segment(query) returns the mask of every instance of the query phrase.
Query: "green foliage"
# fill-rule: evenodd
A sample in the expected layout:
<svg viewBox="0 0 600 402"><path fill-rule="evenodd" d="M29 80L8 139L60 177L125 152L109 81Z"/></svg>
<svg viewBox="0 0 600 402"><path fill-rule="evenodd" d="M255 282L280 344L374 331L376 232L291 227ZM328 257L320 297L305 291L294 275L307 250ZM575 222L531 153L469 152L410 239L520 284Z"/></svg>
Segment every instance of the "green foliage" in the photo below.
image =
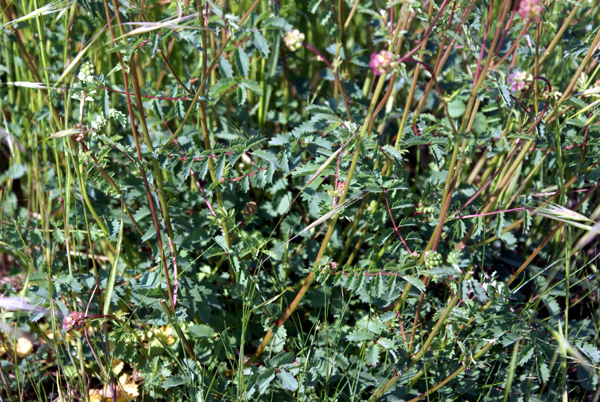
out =
<svg viewBox="0 0 600 402"><path fill-rule="evenodd" d="M2 275L0 358L2 400L284 401L523 400L598 399L600 353L597 264L600 169L600 70L598 56L600 14L597 2L546 2L539 16L512 2L391 2L125 1L115 0L68 2L0 0L4 18L0 50L0 153L0 271Z"/></svg>

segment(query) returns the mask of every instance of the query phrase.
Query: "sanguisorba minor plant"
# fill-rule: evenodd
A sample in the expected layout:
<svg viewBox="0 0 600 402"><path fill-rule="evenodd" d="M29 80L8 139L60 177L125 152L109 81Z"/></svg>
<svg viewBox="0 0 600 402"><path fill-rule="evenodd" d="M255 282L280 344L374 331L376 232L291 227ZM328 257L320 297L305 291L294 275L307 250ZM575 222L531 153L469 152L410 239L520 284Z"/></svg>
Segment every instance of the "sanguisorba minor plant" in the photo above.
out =
<svg viewBox="0 0 600 402"><path fill-rule="evenodd" d="M0 0L2 15L0 61L0 269L1 275L0 400L55 401L378 401L600 401L598 238L600 213L600 2L593 0L312 0L305 2L290 0Z"/></svg>

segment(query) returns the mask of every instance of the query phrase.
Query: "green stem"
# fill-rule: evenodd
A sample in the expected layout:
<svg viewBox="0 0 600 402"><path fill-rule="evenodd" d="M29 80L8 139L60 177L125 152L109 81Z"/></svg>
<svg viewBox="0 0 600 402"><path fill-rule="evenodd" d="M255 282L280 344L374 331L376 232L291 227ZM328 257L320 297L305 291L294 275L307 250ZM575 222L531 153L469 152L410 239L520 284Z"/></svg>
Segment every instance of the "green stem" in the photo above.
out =
<svg viewBox="0 0 600 402"><path fill-rule="evenodd" d="M172 311L170 306L166 303L164 299L158 299L159 302L168 319L175 329L182 342L185 349L188 354L194 361L198 361L198 360L192 347L185 336L180 327L178 321L174 315L173 311Z"/></svg>

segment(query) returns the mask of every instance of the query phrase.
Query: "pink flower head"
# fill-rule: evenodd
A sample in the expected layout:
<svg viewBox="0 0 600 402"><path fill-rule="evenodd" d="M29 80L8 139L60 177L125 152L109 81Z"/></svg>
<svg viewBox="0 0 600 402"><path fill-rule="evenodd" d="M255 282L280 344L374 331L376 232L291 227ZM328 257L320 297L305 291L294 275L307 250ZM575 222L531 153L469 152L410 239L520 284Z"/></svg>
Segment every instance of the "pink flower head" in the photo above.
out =
<svg viewBox="0 0 600 402"><path fill-rule="evenodd" d="M80 329L83 325L84 321L84 316L82 312L72 311L67 317L63 318L63 329L68 332L73 329L76 330Z"/></svg>
<svg viewBox="0 0 600 402"><path fill-rule="evenodd" d="M341 197L343 194L344 189L345 185L345 183L341 181L337 183L335 191L337 197Z"/></svg>
<svg viewBox="0 0 600 402"><path fill-rule="evenodd" d="M371 54L371 60L369 65L375 75L381 75L386 74L393 70L397 65L396 59L394 54L388 51L382 50L381 52Z"/></svg>
<svg viewBox="0 0 600 402"><path fill-rule="evenodd" d="M539 22L541 19L541 15L543 11L543 6L540 0L521 0L520 6L518 10L519 15L524 21L528 21Z"/></svg>
<svg viewBox="0 0 600 402"><path fill-rule="evenodd" d="M512 92L524 92L528 90L531 85L533 78L530 74L521 71L517 71L508 76L508 83Z"/></svg>

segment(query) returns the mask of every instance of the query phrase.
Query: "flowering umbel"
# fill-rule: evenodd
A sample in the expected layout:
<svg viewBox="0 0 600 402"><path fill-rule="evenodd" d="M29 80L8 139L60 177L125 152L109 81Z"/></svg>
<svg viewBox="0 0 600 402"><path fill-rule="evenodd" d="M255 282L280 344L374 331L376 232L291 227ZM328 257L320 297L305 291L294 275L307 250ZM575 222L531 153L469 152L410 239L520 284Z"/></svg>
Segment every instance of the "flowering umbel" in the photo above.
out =
<svg viewBox="0 0 600 402"><path fill-rule="evenodd" d="M82 312L72 311L67 317L63 318L63 328L65 331L76 330L80 329L83 325L84 321L84 316Z"/></svg>
<svg viewBox="0 0 600 402"><path fill-rule="evenodd" d="M295 51L299 49L302 45L302 43L305 39L305 35L297 29L293 29L292 31L287 32L283 39L286 45L290 51Z"/></svg>
<svg viewBox="0 0 600 402"><path fill-rule="evenodd" d="M540 0L522 0L519 7L518 12L521 18L525 21L539 22L541 19L541 15L543 11L543 6Z"/></svg>
<svg viewBox="0 0 600 402"><path fill-rule="evenodd" d="M533 81L533 76L525 72L518 71L508 76L508 83L510 86L511 91L516 92L523 92L527 91L530 87Z"/></svg>
<svg viewBox="0 0 600 402"><path fill-rule="evenodd" d="M397 65L396 57L393 53L385 50L380 51L382 52L376 53L372 53L369 65L375 75L381 75L386 74L393 70Z"/></svg>

